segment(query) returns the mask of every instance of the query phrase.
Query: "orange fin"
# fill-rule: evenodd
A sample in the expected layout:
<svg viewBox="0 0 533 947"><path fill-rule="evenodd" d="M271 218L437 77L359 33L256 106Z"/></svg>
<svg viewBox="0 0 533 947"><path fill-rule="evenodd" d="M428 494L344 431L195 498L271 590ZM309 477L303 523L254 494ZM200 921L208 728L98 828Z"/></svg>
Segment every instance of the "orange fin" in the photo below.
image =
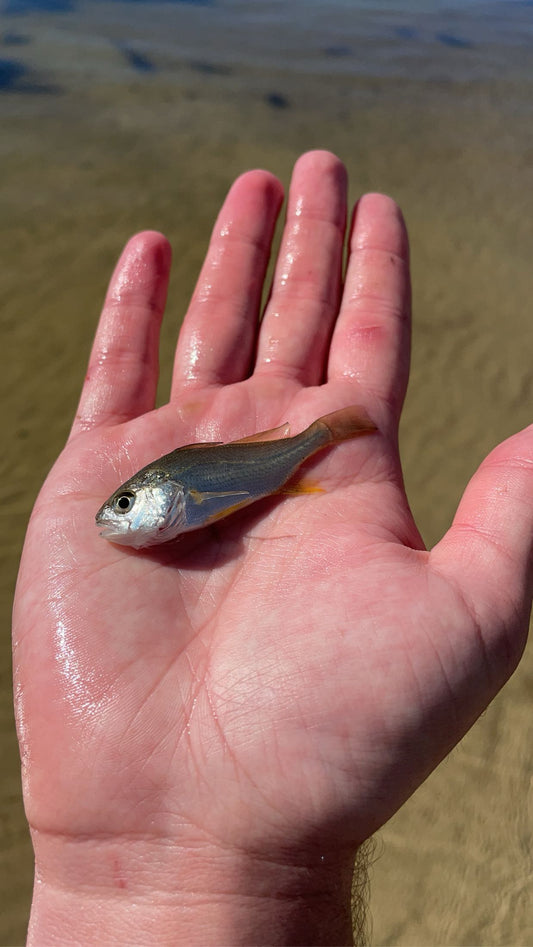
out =
<svg viewBox="0 0 533 947"><path fill-rule="evenodd" d="M285 423L275 428L253 434L231 442L234 444L239 444L250 443L281 439L289 435L289 423L285 421Z"/></svg>
<svg viewBox="0 0 533 947"><path fill-rule="evenodd" d="M281 495L298 495L318 493L324 493L325 489L315 482L308 479L301 479L292 483L286 484L276 492Z"/></svg>

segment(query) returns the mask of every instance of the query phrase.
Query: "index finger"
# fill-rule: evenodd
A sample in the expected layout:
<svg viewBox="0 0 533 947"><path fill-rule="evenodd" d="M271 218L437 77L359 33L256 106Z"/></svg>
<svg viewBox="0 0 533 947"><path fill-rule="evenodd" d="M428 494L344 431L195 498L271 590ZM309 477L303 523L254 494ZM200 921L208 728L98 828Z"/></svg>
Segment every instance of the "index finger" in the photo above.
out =
<svg viewBox="0 0 533 947"><path fill-rule="evenodd" d="M104 424L116 424L138 416L154 408L158 373L158 352L160 325L166 301L171 255L170 245L163 235L154 231L144 231L132 237L125 246L111 279L96 333L78 408L70 436Z"/></svg>

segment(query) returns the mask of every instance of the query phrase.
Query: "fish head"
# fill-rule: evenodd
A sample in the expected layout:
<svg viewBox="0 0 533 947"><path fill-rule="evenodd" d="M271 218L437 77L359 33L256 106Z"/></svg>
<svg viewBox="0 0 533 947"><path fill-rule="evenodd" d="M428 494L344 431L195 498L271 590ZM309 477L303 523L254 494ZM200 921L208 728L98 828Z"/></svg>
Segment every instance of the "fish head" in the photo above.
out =
<svg viewBox="0 0 533 947"><path fill-rule="evenodd" d="M113 543L139 548L169 541L182 532L185 524L184 486L162 475L158 477L152 474L148 477L132 478L117 489L101 507L95 518L102 537Z"/></svg>

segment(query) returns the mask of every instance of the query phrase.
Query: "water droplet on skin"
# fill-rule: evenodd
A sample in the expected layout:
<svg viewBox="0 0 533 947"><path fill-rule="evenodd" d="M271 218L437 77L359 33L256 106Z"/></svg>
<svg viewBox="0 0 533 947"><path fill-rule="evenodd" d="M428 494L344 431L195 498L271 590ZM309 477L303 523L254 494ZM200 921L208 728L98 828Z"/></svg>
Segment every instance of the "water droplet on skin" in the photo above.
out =
<svg viewBox="0 0 533 947"><path fill-rule="evenodd" d="M296 218L302 216L304 208L304 200L301 195L296 201L293 207L293 214Z"/></svg>
<svg viewBox="0 0 533 947"><path fill-rule="evenodd" d="M57 624L54 635L55 641L55 655L60 674L67 686L64 690L64 696L69 704L74 716L86 718L95 714L99 707L99 702L95 697L95 693L92 685L94 676L81 669L76 648L72 646L66 623L60 620Z"/></svg>

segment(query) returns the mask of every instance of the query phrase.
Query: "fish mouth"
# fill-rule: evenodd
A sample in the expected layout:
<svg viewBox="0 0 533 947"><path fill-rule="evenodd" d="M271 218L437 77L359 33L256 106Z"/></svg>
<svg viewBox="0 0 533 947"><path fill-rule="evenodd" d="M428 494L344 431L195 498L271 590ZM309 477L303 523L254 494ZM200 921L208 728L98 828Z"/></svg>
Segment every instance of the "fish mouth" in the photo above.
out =
<svg viewBox="0 0 533 947"><path fill-rule="evenodd" d="M115 540L115 538L124 534L118 532L116 528L112 524L104 522L106 520L100 520L96 519L96 524L99 530L99 535L106 539L111 539Z"/></svg>
<svg viewBox="0 0 533 947"><path fill-rule="evenodd" d="M125 531L117 529L116 521L108 519L105 509L100 509L95 517L95 521L96 525L99 530L99 535L103 538L118 543L128 542L129 524L126 524L128 527Z"/></svg>
<svg viewBox="0 0 533 947"><path fill-rule="evenodd" d="M122 531L117 530L116 526L102 521L100 522L96 521L99 528L99 536L104 539L118 545L126 545L130 546L135 545L132 541L130 530Z"/></svg>

